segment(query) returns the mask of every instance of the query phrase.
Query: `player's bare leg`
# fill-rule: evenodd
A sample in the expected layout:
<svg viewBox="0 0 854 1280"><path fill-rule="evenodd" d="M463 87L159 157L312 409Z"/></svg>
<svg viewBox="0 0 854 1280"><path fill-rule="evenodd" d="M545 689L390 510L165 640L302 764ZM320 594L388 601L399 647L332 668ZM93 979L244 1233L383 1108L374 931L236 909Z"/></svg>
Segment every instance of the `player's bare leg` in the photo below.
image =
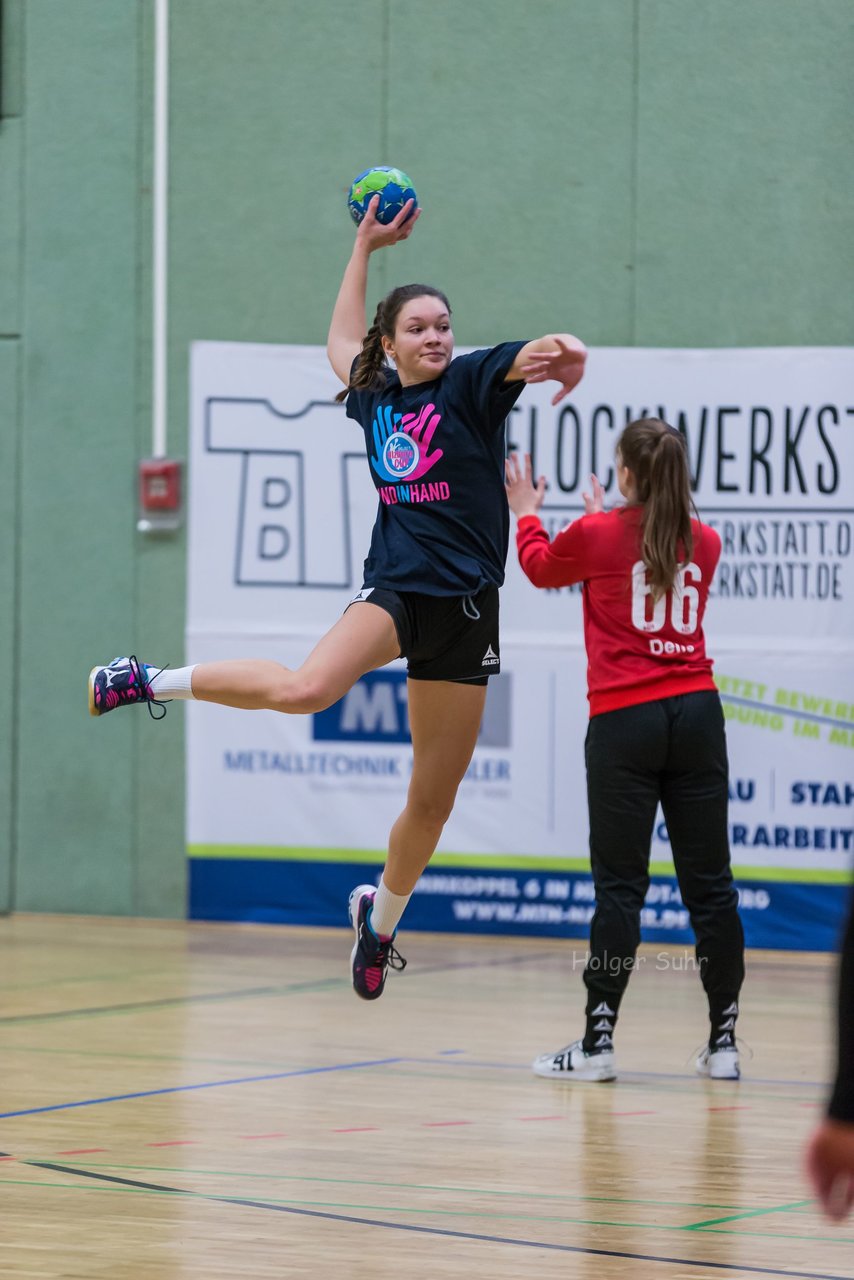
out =
<svg viewBox="0 0 854 1280"><path fill-rule="evenodd" d="M174 671L138 662L135 657L115 659L109 666L93 668L89 680L89 704L92 715L101 715L117 707L138 702L152 704L172 698L189 698L247 710L269 709L294 714L315 712L335 703L366 672L382 666L399 656L399 644L391 616L375 604L361 601L353 604L317 644L300 668L293 670L271 660L241 659L204 663Z"/></svg>
<svg viewBox="0 0 854 1280"><path fill-rule="evenodd" d="M270 709L288 713L307 713L323 709L341 698L364 673L382 666L399 656L399 644L392 619L386 611L368 602L358 602L350 607L334 626L325 634L298 669L291 670L271 660L230 660L196 665L192 679L193 697L197 700L246 709Z"/></svg>
<svg viewBox="0 0 854 1280"><path fill-rule="evenodd" d="M487 687L453 682L409 680L408 684L410 728L413 746L413 768L405 807L390 832L387 862L378 891L371 885L359 885L350 896L350 917L357 937L351 958L354 990L365 999L376 999L382 994L388 967L401 968L406 964L393 948L396 926L418 879L432 856L453 806L460 783L471 760L483 714Z"/></svg>
<svg viewBox="0 0 854 1280"><path fill-rule="evenodd" d="M383 879L391 891L397 895L410 894L433 853L453 808L458 788L471 761L484 711L486 686L447 682L410 680L408 684L409 717L413 748L413 767L405 808L392 827Z"/></svg>

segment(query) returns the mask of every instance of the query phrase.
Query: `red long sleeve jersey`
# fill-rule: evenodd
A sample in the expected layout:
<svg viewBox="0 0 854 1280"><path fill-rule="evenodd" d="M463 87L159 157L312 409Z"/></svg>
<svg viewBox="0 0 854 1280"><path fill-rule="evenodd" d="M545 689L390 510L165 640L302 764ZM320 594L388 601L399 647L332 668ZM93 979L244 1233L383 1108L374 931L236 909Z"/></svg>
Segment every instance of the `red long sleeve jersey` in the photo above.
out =
<svg viewBox="0 0 854 1280"><path fill-rule="evenodd" d="M538 516L525 516L518 521L517 548L522 569L536 587L561 587L582 581L585 643L588 657L588 694L591 716L639 703L702 690L713 690L712 663L706 654L702 624L710 585L720 556L721 542L716 531L693 520L694 547L691 561L680 568L675 587L654 604L640 550L641 507L628 507L576 519L550 542Z"/></svg>

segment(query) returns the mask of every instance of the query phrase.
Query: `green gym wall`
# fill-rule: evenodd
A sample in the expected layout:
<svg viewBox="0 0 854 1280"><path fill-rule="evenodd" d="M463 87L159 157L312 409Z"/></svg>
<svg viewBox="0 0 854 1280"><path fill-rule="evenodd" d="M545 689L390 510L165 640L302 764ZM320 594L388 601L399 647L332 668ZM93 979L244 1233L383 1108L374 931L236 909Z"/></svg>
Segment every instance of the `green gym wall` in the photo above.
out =
<svg viewBox="0 0 854 1280"><path fill-rule="evenodd" d="M847 345L854 335L854 187L852 159L854 8L849 0L540 0L535 6L497 0L171 0L170 69L169 446L186 455L189 343L195 339L321 343L352 237L344 196L354 174L372 163L397 163L413 175L425 213L412 242L384 256L372 282L376 294L403 278L433 281L450 291L459 343L484 343L569 328L592 345L696 346ZM0 132L0 773L0 910L181 916L185 908L182 712L155 726L142 711L99 722L86 714L88 668L121 652L179 666L183 658L185 547L182 533L146 539L136 531L135 467L150 450L151 194L153 7L151 0L2 0Z"/></svg>

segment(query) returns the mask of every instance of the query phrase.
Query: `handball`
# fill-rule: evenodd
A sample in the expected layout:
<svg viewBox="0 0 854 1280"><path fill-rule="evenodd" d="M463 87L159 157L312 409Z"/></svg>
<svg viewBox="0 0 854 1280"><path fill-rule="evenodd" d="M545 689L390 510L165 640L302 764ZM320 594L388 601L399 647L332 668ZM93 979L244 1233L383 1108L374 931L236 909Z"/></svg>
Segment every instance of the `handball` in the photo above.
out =
<svg viewBox="0 0 854 1280"><path fill-rule="evenodd" d="M410 179L402 170L392 167L378 166L369 169L358 175L351 185L348 197L348 205L351 216L356 224L360 224L374 195L380 195L379 204L376 210L376 220L383 224L388 224L397 216L409 199L414 202L406 221L411 217L417 206L417 196Z"/></svg>

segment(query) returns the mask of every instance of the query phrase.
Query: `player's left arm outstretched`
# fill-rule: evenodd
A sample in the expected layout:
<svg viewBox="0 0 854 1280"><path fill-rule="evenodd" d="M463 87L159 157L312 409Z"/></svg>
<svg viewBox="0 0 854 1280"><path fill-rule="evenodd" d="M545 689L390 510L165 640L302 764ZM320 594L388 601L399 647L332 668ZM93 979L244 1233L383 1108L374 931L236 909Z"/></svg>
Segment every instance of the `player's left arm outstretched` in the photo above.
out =
<svg viewBox="0 0 854 1280"><path fill-rule="evenodd" d="M522 380L532 383L554 380L562 384L550 403L555 405L568 395L580 381L584 373L588 349L578 338L570 334L550 334L529 342L522 347L505 377L506 381Z"/></svg>

